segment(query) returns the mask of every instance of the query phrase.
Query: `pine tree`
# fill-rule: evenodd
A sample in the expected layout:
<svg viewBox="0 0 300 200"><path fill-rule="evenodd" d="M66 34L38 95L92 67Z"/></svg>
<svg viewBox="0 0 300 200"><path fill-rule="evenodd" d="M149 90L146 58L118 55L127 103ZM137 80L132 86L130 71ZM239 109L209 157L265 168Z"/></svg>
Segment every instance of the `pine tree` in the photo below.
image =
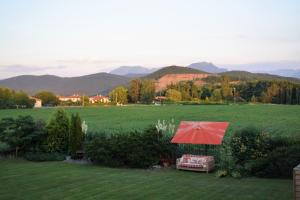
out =
<svg viewBox="0 0 300 200"><path fill-rule="evenodd" d="M66 113L63 109L59 109L54 115L47 126L48 136L47 140L48 148L50 152L59 152L66 153L68 148L69 134L70 130L68 129L70 128L69 119Z"/></svg>

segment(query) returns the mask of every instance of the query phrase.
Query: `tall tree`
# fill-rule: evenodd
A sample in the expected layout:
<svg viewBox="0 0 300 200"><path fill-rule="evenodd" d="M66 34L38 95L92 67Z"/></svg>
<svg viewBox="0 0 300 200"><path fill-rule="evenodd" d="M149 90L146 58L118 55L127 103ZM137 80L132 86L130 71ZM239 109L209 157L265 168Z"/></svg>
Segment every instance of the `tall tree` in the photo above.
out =
<svg viewBox="0 0 300 200"><path fill-rule="evenodd" d="M70 134L69 147L69 151L70 155L74 157L76 155L76 151L81 150L83 146L84 136L84 134L82 130L82 124L81 119L78 113L74 114L72 114L70 124Z"/></svg>
<svg viewBox="0 0 300 200"><path fill-rule="evenodd" d="M47 142L49 150L49 151L54 152L61 152L66 153L68 149L68 145L70 128L69 119L66 113L63 109L58 109L56 113L55 113L47 126L48 135Z"/></svg>
<svg viewBox="0 0 300 200"><path fill-rule="evenodd" d="M142 81L141 94L141 101L144 103L150 104L153 100L155 96L155 82L152 80L147 80L149 79Z"/></svg>
<svg viewBox="0 0 300 200"><path fill-rule="evenodd" d="M232 97L233 93L232 95L232 90L230 86L229 79L227 76L222 76L221 81L221 92L224 99L229 99L227 98Z"/></svg>
<svg viewBox="0 0 300 200"><path fill-rule="evenodd" d="M278 95L279 95L280 88L279 87L276 83L271 83L271 84L263 94L262 97L262 101L265 103L276 103L275 99L273 98L276 97Z"/></svg>
<svg viewBox="0 0 300 200"><path fill-rule="evenodd" d="M128 101L128 90L122 86L119 86L112 90L109 94L109 96L112 102L116 104L126 104Z"/></svg>
<svg viewBox="0 0 300 200"><path fill-rule="evenodd" d="M141 91L142 81L139 79L133 79L132 81L131 79L129 93L130 99L133 103L137 103L140 99L140 95Z"/></svg>

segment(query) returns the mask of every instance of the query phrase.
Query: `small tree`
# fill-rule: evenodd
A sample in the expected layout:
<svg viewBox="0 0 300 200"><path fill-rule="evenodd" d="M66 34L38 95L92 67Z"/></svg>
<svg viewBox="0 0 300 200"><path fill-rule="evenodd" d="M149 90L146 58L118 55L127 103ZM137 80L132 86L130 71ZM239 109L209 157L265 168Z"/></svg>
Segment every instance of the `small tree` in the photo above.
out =
<svg viewBox="0 0 300 200"><path fill-rule="evenodd" d="M59 100L58 97L54 96L56 95L51 92L47 91L42 91L35 94L35 97L41 99L42 101L42 105L45 106L55 106L59 104Z"/></svg>
<svg viewBox="0 0 300 200"><path fill-rule="evenodd" d="M69 119L67 115L64 110L60 109L54 114L54 115L47 126L48 134L47 142L49 151L54 152L67 152L68 146L70 128Z"/></svg>
<svg viewBox="0 0 300 200"><path fill-rule="evenodd" d="M78 113L75 115L76 114L72 114L70 124L70 133L69 148L69 152L72 157L73 157L76 155L76 151L82 149L84 138L84 134L82 130L82 124L81 119Z"/></svg>
<svg viewBox="0 0 300 200"><path fill-rule="evenodd" d="M116 88L109 93L109 96L112 102L116 104L120 103L121 104L126 104L128 101L128 97L127 99L128 93L127 89L121 86L120 86Z"/></svg>

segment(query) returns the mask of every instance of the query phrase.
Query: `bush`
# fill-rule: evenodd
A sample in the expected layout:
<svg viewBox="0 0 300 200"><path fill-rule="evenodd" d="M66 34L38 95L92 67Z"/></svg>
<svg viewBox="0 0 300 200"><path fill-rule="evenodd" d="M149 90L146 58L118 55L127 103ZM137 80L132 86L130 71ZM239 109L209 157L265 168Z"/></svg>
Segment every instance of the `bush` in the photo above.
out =
<svg viewBox="0 0 300 200"><path fill-rule="evenodd" d="M255 127L247 127L238 131L233 135L229 144L232 152L232 155L235 161L235 164L242 165L244 165L248 160L252 160L260 158L266 157L271 148L269 135L265 133L259 129Z"/></svg>
<svg viewBox="0 0 300 200"><path fill-rule="evenodd" d="M10 151L11 149L9 145L7 143L3 142L0 141L0 154L3 153Z"/></svg>
<svg viewBox="0 0 300 200"><path fill-rule="evenodd" d="M300 160L300 146L298 145L292 145L294 146L279 147L273 150L266 158L262 158L257 160L250 161L249 163L251 170L251 174L261 177L278 178L292 178L293 168L299 164Z"/></svg>
<svg viewBox="0 0 300 200"><path fill-rule="evenodd" d="M44 161L62 161L66 158L65 157L63 154L55 153L47 153L41 152L38 152L34 153L29 153L25 154L25 159L29 160L30 161L41 161L39 162Z"/></svg>
<svg viewBox="0 0 300 200"><path fill-rule="evenodd" d="M85 144L85 150L87 155L93 162L98 163L105 165L112 166L123 166L137 168L146 168L159 163L161 158L172 158L174 154L176 146L169 143L170 138L164 138L161 133L158 133L155 127L151 127L141 132L136 131L126 134L98 134L92 137L87 137L87 141Z"/></svg>

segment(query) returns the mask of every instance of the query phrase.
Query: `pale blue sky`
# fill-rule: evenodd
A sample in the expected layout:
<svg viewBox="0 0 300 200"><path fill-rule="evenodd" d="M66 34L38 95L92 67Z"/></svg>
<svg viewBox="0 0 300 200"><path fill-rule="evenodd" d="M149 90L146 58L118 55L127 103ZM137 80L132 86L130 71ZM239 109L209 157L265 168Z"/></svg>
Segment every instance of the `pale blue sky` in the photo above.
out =
<svg viewBox="0 0 300 200"><path fill-rule="evenodd" d="M199 61L207 61L219 64L238 64L264 62L293 61L300 61L300 0L200 0L149 0L145 1L141 0L48 0L0 0L0 78L21 74L41 74L50 73L59 75L70 76L105 71L121 65L141 65L151 67L156 67L174 64L185 65Z"/></svg>

